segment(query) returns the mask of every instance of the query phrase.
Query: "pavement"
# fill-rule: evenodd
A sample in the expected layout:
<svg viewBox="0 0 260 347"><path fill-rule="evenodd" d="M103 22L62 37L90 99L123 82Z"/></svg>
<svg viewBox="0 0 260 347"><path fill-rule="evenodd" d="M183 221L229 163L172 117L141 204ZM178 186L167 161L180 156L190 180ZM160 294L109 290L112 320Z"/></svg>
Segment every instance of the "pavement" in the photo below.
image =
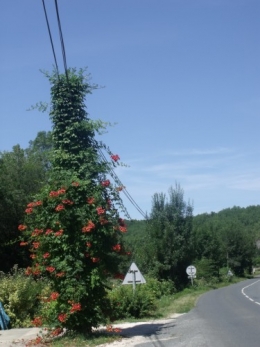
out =
<svg viewBox="0 0 260 347"><path fill-rule="evenodd" d="M0 330L0 347L18 347L25 346L28 341L36 338L39 333L42 330L39 328L22 328L20 329L16 328L14 329L4 330Z"/></svg>
<svg viewBox="0 0 260 347"><path fill-rule="evenodd" d="M123 338L122 340L109 344L104 345L114 347L119 346L134 346L138 343L146 339L147 336L150 336L156 333L156 331L160 330L164 324L168 324L176 320L182 314L173 314L167 319L161 319L149 321L126 323L113 324L113 328L120 328L120 334ZM19 329L0 330L0 347L25 347L27 342L36 338L42 330L41 328L23 328ZM106 330L105 326L98 329L102 329Z"/></svg>

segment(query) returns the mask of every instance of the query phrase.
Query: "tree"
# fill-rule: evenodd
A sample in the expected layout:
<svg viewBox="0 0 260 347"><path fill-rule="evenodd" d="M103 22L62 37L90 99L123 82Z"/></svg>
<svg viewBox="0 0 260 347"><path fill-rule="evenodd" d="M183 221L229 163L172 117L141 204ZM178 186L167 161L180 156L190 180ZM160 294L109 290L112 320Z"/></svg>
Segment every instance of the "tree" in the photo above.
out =
<svg viewBox="0 0 260 347"><path fill-rule="evenodd" d="M53 292L43 303L44 307L42 316L35 318L35 325L47 324L50 328L54 327L52 334L59 333L64 328L78 331L89 332L102 321L106 295L106 281L108 277L116 276L120 257L124 253L121 238L122 233L126 232L126 226L119 214L119 207L124 211L117 187L113 186L106 176L120 159L118 155L112 154L109 149L95 139L95 133L104 127L104 123L91 121L85 109L84 99L93 89L85 78L84 71L68 70L66 75L48 75L51 85L51 108L50 117L53 123L53 152L49 180L40 193L27 205L25 222L18 227L24 234L25 239L21 242L22 246L28 246L33 260L32 266L27 268L26 273L36 277L40 275L49 278ZM107 149L112 161L108 161L99 153L103 147Z"/></svg>
<svg viewBox="0 0 260 347"><path fill-rule="evenodd" d="M150 260L150 267L149 271L155 275L159 279L169 279L174 281L176 286L180 288L186 283L187 279L185 269L190 264L192 257L192 244L191 240L192 222L192 206L184 201L184 193L180 186L176 184L175 188L169 188L169 197L166 201L166 195L162 193L153 195L153 203L148 232L149 234L149 241L147 245L154 255Z"/></svg>
<svg viewBox="0 0 260 347"><path fill-rule="evenodd" d="M40 188L43 182L46 178L46 173L43 166L42 160L36 152L32 155L18 145L15 145L11 152L6 152L0 153L0 224L1 228L0 237L0 271L8 272L16 263L21 267L29 265L25 255L25 251L20 248L18 242L19 234L17 230L17 225L22 221L24 213L24 207L26 203Z"/></svg>

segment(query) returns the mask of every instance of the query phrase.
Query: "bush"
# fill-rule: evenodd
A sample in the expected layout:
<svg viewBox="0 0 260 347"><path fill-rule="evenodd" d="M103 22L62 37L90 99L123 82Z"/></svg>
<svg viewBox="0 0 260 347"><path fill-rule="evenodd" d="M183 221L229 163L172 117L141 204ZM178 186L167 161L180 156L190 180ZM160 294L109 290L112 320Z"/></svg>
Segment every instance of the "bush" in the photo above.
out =
<svg viewBox="0 0 260 347"><path fill-rule="evenodd" d="M10 273L6 274L2 272L0 274L0 302L2 302L5 311L10 318L11 326L15 328L21 327L23 328L32 326L31 322L34 316L39 308L39 298L43 290L47 288L47 284L44 280L39 280L35 281L32 277L25 276L23 270L16 267L14 267Z"/></svg>
<svg viewBox="0 0 260 347"><path fill-rule="evenodd" d="M169 280L168 281L164 280L160 281L156 279L152 278L146 278L147 283L146 283L145 287L147 288L145 290L150 292L156 299L158 299L164 296L168 296L173 294L176 293L176 289L174 284L173 281Z"/></svg>
<svg viewBox="0 0 260 347"><path fill-rule="evenodd" d="M156 300L164 296L170 295L175 291L175 287L171 281L163 281L161 282L155 279L147 279L147 284L137 285L134 294L132 286L128 285L122 285L118 286L111 290L108 294L108 298L109 304L110 309L108 314L110 319L113 320L129 318L141 318L148 317L152 315L156 309Z"/></svg>

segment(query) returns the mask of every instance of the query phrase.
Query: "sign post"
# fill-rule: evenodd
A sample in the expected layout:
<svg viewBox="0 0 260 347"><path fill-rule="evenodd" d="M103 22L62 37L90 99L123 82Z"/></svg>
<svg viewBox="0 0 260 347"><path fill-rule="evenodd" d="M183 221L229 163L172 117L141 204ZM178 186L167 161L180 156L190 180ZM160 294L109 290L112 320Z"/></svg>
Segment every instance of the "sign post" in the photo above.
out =
<svg viewBox="0 0 260 347"><path fill-rule="evenodd" d="M191 279L191 283L193 287L193 279L196 278L196 270L195 266L191 265L187 267L186 270L187 275L188 273L188 278Z"/></svg>

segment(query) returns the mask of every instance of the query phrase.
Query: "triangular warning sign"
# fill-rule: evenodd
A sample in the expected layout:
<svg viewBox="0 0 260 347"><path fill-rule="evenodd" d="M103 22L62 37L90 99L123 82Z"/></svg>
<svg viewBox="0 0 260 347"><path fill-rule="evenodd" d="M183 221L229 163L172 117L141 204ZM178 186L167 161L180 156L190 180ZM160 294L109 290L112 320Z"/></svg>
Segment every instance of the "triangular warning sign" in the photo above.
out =
<svg viewBox="0 0 260 347"><path fill-rule="evenodd" d="M146 283L146 281L145 279L138 268L135 263L132 263L129 269L127 274L126 275L122 284L133 284L134 281L137 284L142 284Z"/></svg>

